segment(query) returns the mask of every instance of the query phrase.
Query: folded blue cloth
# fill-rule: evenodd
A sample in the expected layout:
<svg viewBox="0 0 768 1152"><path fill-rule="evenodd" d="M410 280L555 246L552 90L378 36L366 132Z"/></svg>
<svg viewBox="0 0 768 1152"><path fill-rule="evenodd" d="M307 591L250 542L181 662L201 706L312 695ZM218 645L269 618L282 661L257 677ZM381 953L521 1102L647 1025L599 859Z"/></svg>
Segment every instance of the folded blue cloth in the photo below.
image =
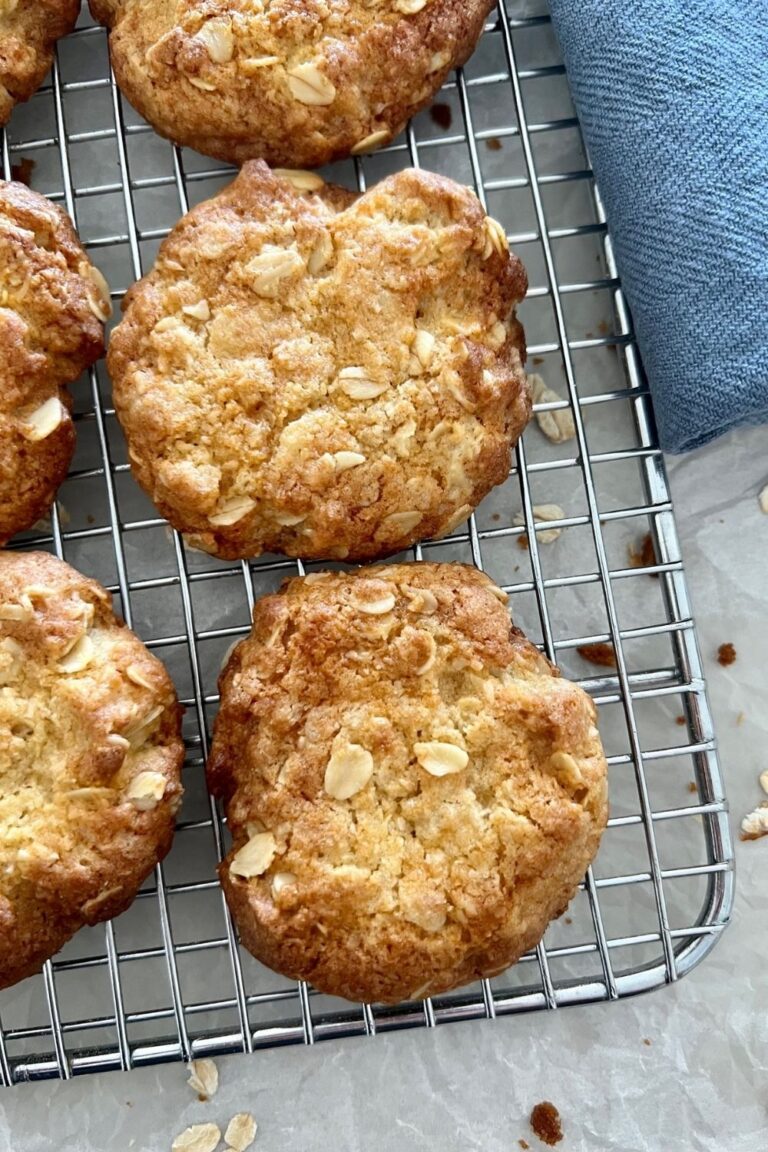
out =
<svg viewBox="0 0 768 1152"><path fill-rule="evenodd" d="M561 42L570 84L605 205L619 268L652 392L662 447L675 453L701 445L736 426L768 421L768 0L550 0L555 29Z"/></svg>

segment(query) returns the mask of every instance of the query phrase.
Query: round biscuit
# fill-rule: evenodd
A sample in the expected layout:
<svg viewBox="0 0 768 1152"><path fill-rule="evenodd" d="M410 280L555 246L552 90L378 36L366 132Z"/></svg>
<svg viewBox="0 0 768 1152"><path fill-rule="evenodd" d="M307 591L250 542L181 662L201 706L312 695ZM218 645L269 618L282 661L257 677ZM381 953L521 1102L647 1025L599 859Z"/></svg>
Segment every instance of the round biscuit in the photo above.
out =
<svg viewBox="0 0 768 1152"><path fill-rule="evenodd" d="M80 0L0 0L0 126L7 122L16 103L28 100L39 87L51 66L56 41L74 28L81 6Z"/></svg>
<svg viewBox="0 0 768 1152"><path fill-rule="evenodd" d="M227 560L273 551L306 558L373 559L399 552L419 539L451 533L490 490L508 477L511 449L530 416L523 333L513 311L526 293L526 272L508 249L503 231L466 187L421 170L399 172L359 197L308 174L281 176L252 161L226 190L191 211L163 242L154 269L126 295L124 319L112 335L108 358L117 413L126 435L134 475L165 517L197 547Z"/></svg>
<svg viewBox="0 0 768 1152"><path fill-rule="evenodd" d="M264 4L250 0L216 0L204 4L191 0L160 4L153 0L90 0L93 15L110 29L110 55L119 85L131 103L162 136L236 165L260 157L277 166L308 168L382 146L398 136L410 117L431 100L453 68L463 65L474 49L494 0L273 0Z"/></svg>
<svg viewBox="0 0 768 1152"><path fill-rule="evenodd" d="M221 704L207 770L210 790L224 800L233 846L219 871L243 944L263 963L294 979L306 979L322 992L363 1001L395 1002L437 994L502 971L539 942L550 920L565 911L598 847L607 816L606 762L597 728L595 705L581 688L569 682L511 625L504 595L484 574L463 565L418 563L296 578L255 606L252 633L234 652L220 680Z"/></svg>
<svg viewBox="0 0 768 1152"><path fill-rule="evenodd" d="M69 218L46 198L16 182L0 182L0 343L4 352L0 361L0 545L44 516L67 472L75 446L75 434L70 412L72 401L65 387L104 353L104 323L111 310L107 286L86 255Z"/></svg>
<svg viewBox="0 0 768 1152"><path fill-rule="evenodd" d="M124 911L153 867L169 850L182 790L180 776L183 754L178 699L164 667L115 616L106 590L47 553L0 552L0 989L37 971L80 927L97 923Z"/></svg>

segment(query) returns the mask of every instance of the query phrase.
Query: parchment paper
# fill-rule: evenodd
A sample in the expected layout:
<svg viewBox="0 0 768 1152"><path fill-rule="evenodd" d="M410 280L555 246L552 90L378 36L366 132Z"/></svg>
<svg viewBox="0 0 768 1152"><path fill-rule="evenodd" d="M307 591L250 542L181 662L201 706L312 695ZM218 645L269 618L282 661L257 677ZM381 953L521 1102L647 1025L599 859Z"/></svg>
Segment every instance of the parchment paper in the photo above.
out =
<svg viewBox="0 0 768 1152"><path fill-rule="evenodd" d="M739 845L739 892L735 921L715 953L680 986L627 1002L319 1045L314 1051L296 1047L221 1060L221 1093L206 1106L194 1100L181 1065L19 1088L0 1093L0 1152L163 1150L186 1124L252 1110L261 1126L257 1145L269 1149L472 1149L509 1152L521 1138L538 1147L526 1123L532 1104L550 1098L563 1114L566 1148L628 1152L751 1152L768 1142L768 1020L765 969L767 840ZM768 433L740 433L671 466L681 540L706 663L731 802L737 819L761 800L756 777L765 766L766 565L768 520L757 507L757 492L768 479ZM584 585L549 596L555 639L605 631L605 612L597 586ZM161 527L125 534L126 559L131 580L176 572L171 542ZM242 582L218 580L213 595L195 595L197 628L245 628L249 617ZM574 527L541 553L547 578L592 571L595 563L589 528ZM133 596L134 624L147 639L184 630L177 590ZM587 431L593 454L634 443L628 403L591 405ZM579 390L585 397L624 385L616 350L603 347L574 353ZM586 513L585 495L576 469L532 473L534 503L559 502L570 517ZM611 931L642 932L649 926L653 900L638 886L602 894ZM605 465L595 471L602 510L632 507L645 501L639 468ZM584 293L564 298L571 338L612 330L613 316L609 293ZM616 584L622 628L662 619L657 583L644 578ZM102 482L68 481L61 496L70 526L108 523ZM553 228L594 220L587 188L572 183L546 187L548 223ZM585 163L576 132L537 135L535 143L539 172L573 171ZM600 240L557 244L558 275L565 284L598 276L602 270ZM210 840L183 835L167 865L171 881L210 876L214 864ZM529 556L508 540L483 547L488 573L508 584L530 580ZM563 116L568 97L562 77L526 85L527 116L531 123ZM70 542L66 558L107 583L116 581L111 543L98 538ZM489 209L516 235L536 228L527 189L490 194ZM194 910L180 901L171 907L176 940L194 939L203 907L211 935L222 931L216 893ZM643 845L613 834L607 836L596 871L605 876L628 871L642 858ZM80 231L92 239L119 229L119 205L96 198L79 204ZM521 505L519 486L512 480L487 501L477 517L481 527L510 524ZM675 726L676 699L641 718L644 747L687 738ZM103 974L89 986L71 982L66 1018L110 1009ZM701 859L701 835L679 826L660 840L668 867ZM558 59L549 31L542 27L519 38L520 67L545 67ZM628 547L648 529L644 518L604 525L612 566L625 565ZM131 141L135 175L170 171L168 146L139 136ZM26 985L2 1001L4 1023L42 1022L38 990ZM480 150L487 180L523 173L518 145L504 137L502 151ZM527 300L523 317L531 344L544 346L555 338L548 299ZM500 131L511 115L494 88L489 99L471 95L475 130ZM422 153L430 167L471 182L466 147L440 147ZM144 966L124 986L129 1007L167 1002ZM178 211L171 199L138 195L141 227L170 225ZM654 779L654 806L684 803L688 776L680 769ZM117 477L121 514L130 522L154 515L126 474ZM191 1000L223 975L213 953L184 973ZM632 642L631 666L640 671L670 661L664 640ZM617 708L604 710L600 723L609 752L625 752L628 738ZM152 944L158 930L138 909L118 929L118 939ZM533 424L524 441L529 464L571 454L572 446L554 450ZM229 638L200 646L205 690L211 692ZM539 640L541 623L532 593L513 596L515 620ZM100 122L97 93L72 106L70 131L87 130ZM633 811L637 797L631 775L616 773L612 783L612 811ZM125 251L100 252L113 284L127 287L132 274ZM87 158L93 182L115 178L114 154L94 146ZM162 649L183 695L191 695L188 659L183 649ZM184 819L206 814L201 774L188 776ZM535 369L564 394L560 357L544 352ZM524 242L519 246L534 285L544 282L540 246ZM670 886L671 917L690 924L692 895ZM35 173L36 187L56 191L57 163L45 153ZM20 140L40 133L34 102L13 121ZM98 464L98 453L83 424L77 466ZM720 643L734 642L738 661L726 671L713 658ZM64 78L84 75L85 61L62 48ZM573 653L561 653L565 672L581 678L591 674ZM276 983L254 965L247 970L249 990ZM495 62L482 54L466 69L469 78L489 72ZM95 946L86 932L69 946L68 956L85 955ZM117 462L126 459L118 429L109 421L110 442ZM513 15L544 11L540 3L510 0ZM281 571L255 580L257 594L277 585ZM419 140L441 133L425 116L418 126ZM385 155L370 163L371 179L392 167ZM210 559L189 554L191 571L211 570ZM468 545L431 555L469 560ZM213 192L211 181L190 185L192 197ZM77 393L82 412L91 406L84 384ZM444 97L460 124L458 96ZM105 66L94 51L93 75Z"/></svg>

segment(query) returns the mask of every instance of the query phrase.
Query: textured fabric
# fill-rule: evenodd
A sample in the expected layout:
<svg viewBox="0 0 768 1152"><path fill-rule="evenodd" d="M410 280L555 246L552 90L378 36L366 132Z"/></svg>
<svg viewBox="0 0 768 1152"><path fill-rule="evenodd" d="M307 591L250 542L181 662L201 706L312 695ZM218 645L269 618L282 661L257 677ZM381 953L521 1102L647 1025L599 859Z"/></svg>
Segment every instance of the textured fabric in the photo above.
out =
<svg viewBox="0 0 768 1152"><path fill-rule="evenodd" d="M662 446L673 453L699 446L733 427L768 420L768 0L551 0L552 17L562 46L572 91L605 205L620 270L652 391Z"/></svg>

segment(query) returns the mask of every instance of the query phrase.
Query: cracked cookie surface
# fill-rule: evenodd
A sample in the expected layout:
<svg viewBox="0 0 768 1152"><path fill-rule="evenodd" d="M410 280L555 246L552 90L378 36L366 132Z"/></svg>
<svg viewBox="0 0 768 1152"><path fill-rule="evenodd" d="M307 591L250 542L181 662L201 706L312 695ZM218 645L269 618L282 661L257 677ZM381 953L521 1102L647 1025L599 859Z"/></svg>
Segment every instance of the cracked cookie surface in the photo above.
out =
<svg viewBox="0 0 768 1152"><path fill-rule="evenodd" d="M292 978L308 980L321 991L353 999L390 1002L433 995L504 970L539 941L549 921L564 911L597 850L607 816L606 763L589 696L564 679L510 623L504 595L483 573L463 565L423 563L372 568L355 573L320 573L291 581L256 605L252 634L235 649L220 680L221 704L208 769L209 787L224 800L234 845L219 871L243 943L260 961Z"/></svg>
<svg viewBox="0 0 768 1152"><path fill-rule="evenodd" d="M129 100L161 135L215 157L239 164L256 157L278 166L313 167L388 143L404 128L407 121L435 95L452 69L464 63L473 51L494 0L204 0L91 0L92 14L111 29L110 52L118 83Z"/></svg>
<svg viewBox="0 0 768 1152"><path fill-rule="evenodd" d="M104 353L104 323L111 311L107 284L85 254L70 219L46 198L16 182L0 182L0 345L4 351L0 360L0 545L44 515L67 472L75 446L75 434L70 412L72 401L65 387Z"/></svg>
<svg viewBox="0 0 768 1152"><path fill-rule="evenodd" d="M392 554L425 537L442 536L462 522L493 486L507 479L511 448L531 415L523 364L524 338L513 311L526 292L525 270L508 250L505 234L468 189L436 175L409 170L388 178L359 198L308 173L274 174L262 162L251 162L228 189L188 213L161 247L155 267L125 298L125 318L112 335L108 359L117 413L127 437L133 473L165 517L199 548L230 560L270 551L315 558L370 559Z"/></svg>
<svg viewBox="0 0 768 1152"><path fill-rule="evenodd" d="M7 123L15 104L29 99L42 83L51 65L56 41L74 28L81 6L80 0L0 0L0 125Z"/></svg>
<svg viewBox="0 0 768 1152"><path fill-rule="evenodd" d="M105 920L125 910L154 864L168 852L181 793L180 776L183 753L177 697L164 667L113 614L110 596L101 586L45 553L0 552L0 989L36 972L80 927Z"/></svg>

